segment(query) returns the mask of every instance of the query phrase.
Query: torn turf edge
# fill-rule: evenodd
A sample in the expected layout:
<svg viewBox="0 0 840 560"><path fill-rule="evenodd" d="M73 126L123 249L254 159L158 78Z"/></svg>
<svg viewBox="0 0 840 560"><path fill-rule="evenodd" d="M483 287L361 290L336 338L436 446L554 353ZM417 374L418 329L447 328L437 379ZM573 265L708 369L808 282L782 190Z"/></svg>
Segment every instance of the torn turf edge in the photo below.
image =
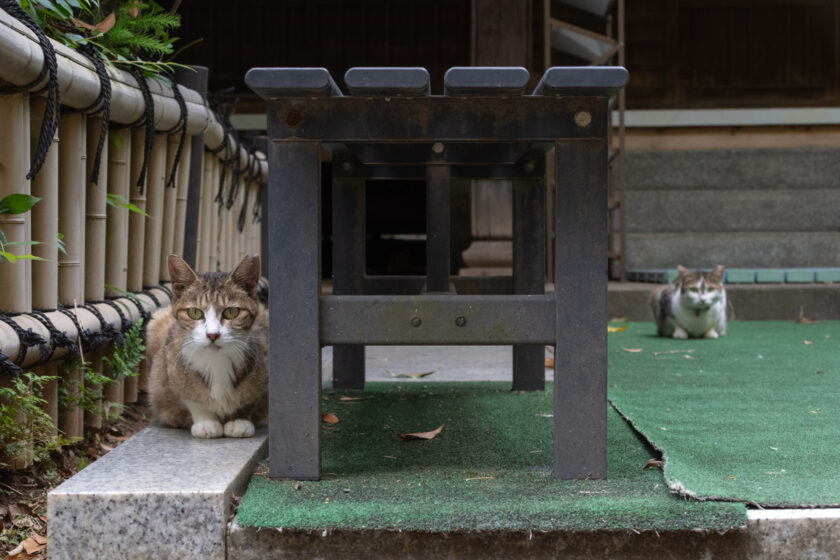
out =
<svg viewBox="0 0 840 560"><path fill-rule="evenodd" d="M824 509L840 507L838 504L818 504L782 502L778 503L763 503L744 498L717 496L698 496L696 492L689 490L678 480L668 476L668 456L665 450L635 424L631 417L621 410L614 400L608 399L609 403L618 414L630 425L632 429L652 447L661 454L663 461L663 478L671 493L684 498L699 501L715 501L737 503L743 503L751 508L758 509L803 509L807 508Z"/></svg>

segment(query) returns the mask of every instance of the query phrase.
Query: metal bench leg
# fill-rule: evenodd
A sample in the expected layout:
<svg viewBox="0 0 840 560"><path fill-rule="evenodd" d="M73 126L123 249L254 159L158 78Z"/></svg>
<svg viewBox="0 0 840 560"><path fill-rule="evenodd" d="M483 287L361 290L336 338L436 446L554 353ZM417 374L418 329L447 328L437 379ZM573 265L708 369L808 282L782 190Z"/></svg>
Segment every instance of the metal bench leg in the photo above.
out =
<svg viewBox="0 0 840 560"><path fill-rule="evenodd" d="M513 185L513 290L515 294L543 294L545 278L545 189L543 181L531 180L514 180ZM513 345L513 390L545 390L545 351L542 345L521 345Z"/></svg>
<svg viewBox="0 0 840 560"><path fill-rule="evenodd" d="M269 339L269 432L270 477L317 481L320 476L320 396L321 360L319 332L320 252L320 162L317 142L273 142L271 148L267 215L269 231L270 332Z"/></svg>
<svg viewBox="0 0 840 560"><path fill-rule="evenodd" d="M606 479L606 401L607 369L606 363L607 223L607 145L604 139L590 140L556 144L556 226L555 257L556 323L554 421L554 476L564 479Z"/></svg>
<svg viewBox="0 0 840 560"><path fill-rule="evenodd" d="M429 293L448 293L450 289L450 230L451 214L450 203L449 166L441 165L429 165L426 169L426 219L427 229L426 252L426 282L425 291Z"/></svg>
<svg viewBox="0 0 840 560"><path fill-rule="evenodd" d="M362 295L364 291L365 257L365 179L353 177L354 160L349 153L337 153L333 155L332 209L333 275L334 281L333 292L337 295ZM338 344L333 347L333 387L344 389L364 389L365 379L365 347L361 345L350 345Z"/></svg>

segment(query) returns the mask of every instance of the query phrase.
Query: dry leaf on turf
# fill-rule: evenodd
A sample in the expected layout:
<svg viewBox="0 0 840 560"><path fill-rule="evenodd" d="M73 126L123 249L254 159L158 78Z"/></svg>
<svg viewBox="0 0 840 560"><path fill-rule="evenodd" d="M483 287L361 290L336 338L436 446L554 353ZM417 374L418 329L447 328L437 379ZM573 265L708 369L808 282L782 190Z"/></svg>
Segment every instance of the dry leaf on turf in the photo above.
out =
<svg viewBox="0 0 840 560"><path fill-rule="evenodd" d="M813 344L813 342L808 340L803 340L804 344L809 345Z"/></svg>
<svg viewBox="0 0 840 560"><path fill-rule="evenodd" d="M820 322L818 320L802 316L800 316L796 321L796 323L807 324L812 324Z"/></svg>
<svg viewBox="0 0 840 560"><path fill-rule="evenodd" d="M341 396L339 400L342 401L358 401L365 400L373 398L372 396L362 397Z"/></svg>
<svg viewBox="0 0 840 560"><path fill-rule="evenodd" d="M322 416L322 421L326 423L334 424L339 422L339 418L333 413L327 413Z"/></svg>
<svg viewBox="0 0 840 560"><path fill-rule="evenodd" d="M661 469L664 467L664 463L662 460L654 459L649 459L644 466L643 469Z"/></svg>
<svg viewBox="0 0 840 560"><path fill-rule="evenodd" d="M627 327L626 323L625 325L618 326L616 327L608 325L607 330L609 333L620 332L626 331Z"/></svg>
<svg viewBox="0 0 840 560"><path fill-rule="evenodd" d="M643 351L643 349L641 348L628 348L622 347L622 350L627 352L634 353L638 353Z"/></svg>
<svg viewBox="0 0 840 560"><path fill-rule="evenodd" d="M684 353L684 354L693 353L695 349L690 349L686 350L672 350L653 352L653 356L657 356L665 354Z"/></svg>
<svg viewBox="0 0 840 560"><path fill-rule="evenodd" d="M429 372L413 373L391 373L390 376L396 378L422 378L431 375L435 373L435 371L427 371Z"/></svg>
<svg viewBox="0 0 840 560"><path fill-rule="evenodd" d="M419 439L428 440L432 439L438 435L442 431L444 424L441 425L441 426L434 430L426 432L408 433L399 433L398 435L401 439L406 440L412 440Z"/></svg>
<svg viewBox="0 0 840 560"><path fill-rule="evenodd" d="M545 368L549 369L553 369L555 366L555 362L554 358L548 357L546 358L545 359Z"/></svg>
<svg viewBox="0 0 840 560"><path fill-rule="evenodd" d="M39 544L41 544L46 545L48 541L47 537L45 536L40 535L34 532L29 536Z"/></svg>

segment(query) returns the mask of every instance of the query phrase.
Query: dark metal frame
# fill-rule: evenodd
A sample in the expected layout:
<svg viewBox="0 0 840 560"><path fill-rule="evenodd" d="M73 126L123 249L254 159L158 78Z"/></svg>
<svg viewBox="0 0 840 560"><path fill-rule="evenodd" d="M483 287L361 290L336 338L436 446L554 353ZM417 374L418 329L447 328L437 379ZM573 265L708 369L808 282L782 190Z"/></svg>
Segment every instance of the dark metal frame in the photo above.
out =
<svg viewBox="0 0 840 560"><path fill-rule="evenodd" d="M522 68L450 68L445 79L447 96L429 96L427 72L422 68L350 69L344 79L352 95L342 96L326 69L255 68L246 75L247 84L268 102L269 166L268 218L271 337L270 346L270 476L299 479L320 478L320 348L334 344L334 386L363 388L365 344L510 344L514 346L513 389L544 389L543 345L555 345L554 475L561 478L606 478L607 128L609 124L608 98L628 80L624 68L549 68L531 96L523 93L529 74ZM514 272L512 281L451 279L449 267L450 177L500 177L514 179ZM417 176L427 179L427 275L423 278L376 278L364 274L364 187L366 179ZM333 153L334 295L320 294L320 163L325 149ZM545 229L545 154L553 153L557 178L556 206L555 295L544 295Z"/></svg>

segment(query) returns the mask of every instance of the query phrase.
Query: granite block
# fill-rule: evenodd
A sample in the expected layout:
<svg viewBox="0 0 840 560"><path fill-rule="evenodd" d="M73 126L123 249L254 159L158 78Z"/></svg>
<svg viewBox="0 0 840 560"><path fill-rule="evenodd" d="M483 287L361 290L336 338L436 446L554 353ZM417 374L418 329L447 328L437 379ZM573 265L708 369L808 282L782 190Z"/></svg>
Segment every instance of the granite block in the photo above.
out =
<svg viewBox="0 0 840 560"><path fill-rule="evenodd" d="M48 498L49 554L52 560L97 558L120 559L158 559L163 558L224 560L226 556L225 534L231 494L243 490L255 465L267 452L267 429L262 429L252 438L223 438L208 440L193 438L187 430L177 430L153 426L143 430L50 492Z"/></svg>

